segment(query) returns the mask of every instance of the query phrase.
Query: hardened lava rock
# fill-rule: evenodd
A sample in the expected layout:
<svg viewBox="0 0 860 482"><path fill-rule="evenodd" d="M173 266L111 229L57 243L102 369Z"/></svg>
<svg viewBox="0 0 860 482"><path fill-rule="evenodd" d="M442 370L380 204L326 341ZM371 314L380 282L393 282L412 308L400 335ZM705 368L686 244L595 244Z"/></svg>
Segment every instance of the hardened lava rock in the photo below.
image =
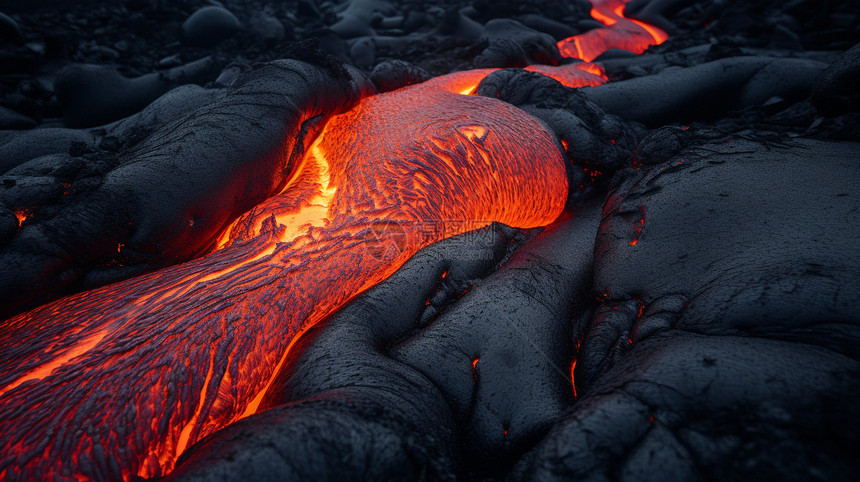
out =
<svg viewBox="0 0 860 482"><path fill-rule="evenodd" d="M192 258L212 249L216 237L230 221L281 189L293 167L327 118L348 109L373 88L359 72L338 67L329 69L301 61L285 60L264 64L245 74L224 96L192 94L203 100L214 97L214 101L157 128L143 140L134 141L135 129L119 124L113 147L104 138L94 158L80 159L87 151L84 141L95 137L86 131L59 130L72 139L72 153L55 153L51 161L37 158L16 168L26 174L4 176L0 188L0 201L6 208L28 216L18 233L0 247L0 258L5 269L0 274L0 317L32 302L44 302L60 294L96 286ZM37 144L47 133L36 131L12 139L2 148L30 153L15 143Z"/></svg>
<svg viewBox="0 0 860 482"><path fill-rule="evenodd" d="M561 59L555 40L551 35L537 31L511 19L494 19L487 22L481 35L480 40L487 42L489 46L475 58L474 65L479 68L508 67L523 67L536 63L554 65L558 65Z"/></svg>
<svg viewBox="0 0 860 482"><path fill-rule="evenodd" d="M641 122L652 129L673 122L689 122L695 120L711 120L724 115L733 109L762 105L775 97L794 102L808 97L818 76L826 67L825 63L806 59L759 57L732 57L681 69L666 69L659 73L582 89L588 99L607 113L616 115L626 120Z"/></svg>
<svg viewBox="0 0 860 482"><path fill-rule="evenodd" d="M817 80L812 93L812 98L817 109L823 114L829 116L834 116L850 112L860 112L860 44L857 44L846 52L842 57L825 69Z"/></svg>
<svg viewBox="0 0 860 482"><path fill-rule="evenodd" d="M594 290L599 302L573 329L580 348L574 373L579 399L543 441L519 461L513 479L538 481L606 477L630 480L757 478L850 480L858 469L857 460L847 452L858 444L860 404L853 395L860 387L860 319L857 315L858 291L848 288L860 282L860 258L852 245L858 236L860 192L852 181L858 174L857 144L796 140L780 145L730 138L702 141L703 136L662 163L621 172L605 206L595 248ZM798 172L814 189L793 188Z"/></svg>
<svg viewBox="0 0 860 482"><path fill-rule="evenodd" d="M557 135L574 167L571 177L571 191L575 190L586 181L583 169L604 174L610 173L627 166L642 129L634 123L626 122L614 115L607 115L580 90L566 87L550 77L534 72L518 69L507 69L489 74L479 85L476 94L498 98L517 106L546 123Z"/></svg>

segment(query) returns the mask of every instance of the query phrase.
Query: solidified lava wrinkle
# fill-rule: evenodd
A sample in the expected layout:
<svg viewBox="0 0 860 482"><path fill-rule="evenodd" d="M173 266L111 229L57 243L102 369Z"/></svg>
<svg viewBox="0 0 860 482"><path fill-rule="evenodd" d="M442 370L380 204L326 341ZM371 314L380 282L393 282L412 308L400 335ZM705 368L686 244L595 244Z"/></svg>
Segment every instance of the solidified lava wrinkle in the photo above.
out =
<svg viewBox="0 0 860 482"><path fill-rule="evenodd" d="M0 341L5 348L0 359L0 477L13 480L56 478L122 478L159 476L171 471L178 456L193 443L238 419L256 412L296 336L363 290L390 275L417 250L439 239L495 221L526 228L549 224L561 213L568 194L564 160L553 135L534 119L516 108L494 99L450 93L431 84L414 86L364 99L352 111L332 118L308 151L284 191L244 214L223 233L217 250L200 259L53 302L3 322ZM377 228L381 223L401 228L394 257L375 256L367 244L368 234L385 237ZM445 225L431 236L417 227L429 222Z"/></svg>

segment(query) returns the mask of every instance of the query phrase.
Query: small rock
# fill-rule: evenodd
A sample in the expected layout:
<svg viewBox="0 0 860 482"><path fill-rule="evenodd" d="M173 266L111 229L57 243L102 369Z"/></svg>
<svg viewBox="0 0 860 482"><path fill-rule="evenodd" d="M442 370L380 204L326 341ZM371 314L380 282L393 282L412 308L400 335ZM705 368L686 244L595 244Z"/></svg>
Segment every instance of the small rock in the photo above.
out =
<svg viewBox="0 0 860 482"><path fill-rule="evenodd" d="M216 6L209 6L197 9L182 25L182 37L187 44L202 47L212 47L235 34L241 28L241 24L234 14L224 8Z"/></svg>
<svg viewBox="0 0 860 482"><path fill-rule="evenodd" d="M329 28L342 38L347 39L364 36L370 36L375 35L375 33L368 23L357 17L353 16L345 16Z"/></svg>
<svg viewBox="0 0 860 482"><path fill-rule="evenodd" d="M46 51L46 47L44 43L38 42L28 42L25 46L28 50L40 56L44 55Z"/></svg>
<svg viewBox="0 0 860 482"><path fill-rule="evenodd" d="M262 12L253 16L250 21L250 28L257 36L268 42L274 43L279 42L285 39L286 34L284 26L278 19L268 14Z"/></svg>
<svg viewBox="0 0 860 482"><path fill-rule="evenodd" d="M355 65L364 69L370 69L374 64L376 56L375 45L373 39L369 37L364 37L355 42L351 47L350 54Z"/></svg>
<svg viewBox="0 0 860 482"><path fill-rule="evenodd" d="M114 61L120 57L120 53L115 50L104 46L94 45L89 50L89 54L97 58L98 60L103 61L110 62Z"/></svg>
<svg viewBox="0 0 860 482"><path fill-rule="evenodd" d="M224 69L215 80L215 83L226 88L232 86L239 77L246 69L243 65L237 64L231 64Z"/></svg>
<svg viewBox="0 0 860 482"><path fill-rule="evenodd" d="M404 21L404 16L394 16L392 17L384 17L379 23L379 28L386 29L384 30L398 29L402 28Z"/></svg>
<svg viewBox="0 0 860 482"><path fill-rule="evenodd" d="M156 63L156 67L159 69L171 68L182 64L181 56L177 53L163 58Z"/></svg>
<svg viewBox="0 0 860 482"><path fill-rule="evenodd" d="M432 76L423 69L410 63L400 60L391 59L379 63L372 71L370 78L379 92L386 92L398 89L405 86L417 84L426 81Z"/></svg>
<svg viewBox="0 0 860 482"><path fill-rule="evenodd" d="M0 106L0 130L11 130L30 129L36 127L36 122L32 119L17 112L2 106Z"/></svg>

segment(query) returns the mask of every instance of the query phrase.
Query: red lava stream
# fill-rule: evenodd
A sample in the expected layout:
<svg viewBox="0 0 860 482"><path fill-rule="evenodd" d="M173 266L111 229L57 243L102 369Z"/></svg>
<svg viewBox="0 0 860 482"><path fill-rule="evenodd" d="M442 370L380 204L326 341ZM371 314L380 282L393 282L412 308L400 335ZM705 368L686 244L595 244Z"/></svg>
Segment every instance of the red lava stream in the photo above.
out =
<svg viewBox="0 0 860 482"><path fill-rule="evenodd" d="M359 293L389 276L419 249L441 239L496 221L522 228L548 225L562 212L568 193L563 153L553 134L531 116L500 100L468 95L489 70L463 73L363 99L353 110L332 118L310 148L283 191L240 217L221 236L218 250L196 260L55 301L2 322L0 365L0 478L13 480L153 477L171 472L178 456L193 443L240 418L255 413L292 345L302 332ZM614 16L624 4L594 1L593 16L611 26L560 42L563 54L573 44L584 59L595 51L581 47L596 38L605 43L617 35L655 30ZM596 64L579 64L575 67L533 67L571 84L594 85L605 81ZM396 228L399 236L396 250L383 251L375 240Z"/></svg>

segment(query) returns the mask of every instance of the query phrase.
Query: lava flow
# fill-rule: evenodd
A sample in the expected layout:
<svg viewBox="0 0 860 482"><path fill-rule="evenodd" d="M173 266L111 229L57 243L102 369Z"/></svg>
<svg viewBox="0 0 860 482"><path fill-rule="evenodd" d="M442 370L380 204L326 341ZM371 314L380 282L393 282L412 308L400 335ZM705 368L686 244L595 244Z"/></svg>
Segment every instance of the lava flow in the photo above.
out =
<svg viewBox="0 0 860 482"><path fill-rule="evenodd" d="M49 479L62 480L149 477L167 474L185 449L208 434L257 411L297 336L351 298L390 275L417 250L433 242L496 221L523 228L549 224L562 212L568 189L562 152L553 135L539 121L499 100L468 95L492 69L462 73L362 100L354 110L332 118L306 153L284 190L236 220L221 236L217 250L203 258L53 302L2 322L0 341L0 478L12 480ZM592 14L609 26L558 43L564 54L588 60L609 47L639 50L659 41L656 29L622 18L623 3L596 1ZM570 86L596 85L606 81L599 65L583 63L556 67L532 66ZM389 233L396 243L385 252L378 247Z"/></svg>
<svg viewBox="0 0 860 482"><path fill-rule="evenodd" d="M554 136L527 113L495 99L454 94L431 86L419 85L364 99L355 109L332 119L310 149L284 191L238 219L222 238L221 248L204 258L56 301L4 322L0 342L6 347L0 360L0 478L15 479L131 478L163 475L172 469L177 457L194 442L238 419L255 412L297 335L359 292L387 277L418 249L446 237L496 221L519 227L547 225L561 213L568 194L564 160ZM368 239L398 225L402 235L392 256L380 256Z"/></svg>
<svg viewBox="0 0 860 482"><path fill-rule="evenodd" d="M596 29L559 41L557 46L562 56L581 59L590 62L606 51L613 48L627 50L638 54L644 52L650 45L657 45L667 40L668 36L665 32L658 28L637 20L628 18L624 16L625 3L629 0L591 0L592 5L591 16L607 27Z"/></svg>

